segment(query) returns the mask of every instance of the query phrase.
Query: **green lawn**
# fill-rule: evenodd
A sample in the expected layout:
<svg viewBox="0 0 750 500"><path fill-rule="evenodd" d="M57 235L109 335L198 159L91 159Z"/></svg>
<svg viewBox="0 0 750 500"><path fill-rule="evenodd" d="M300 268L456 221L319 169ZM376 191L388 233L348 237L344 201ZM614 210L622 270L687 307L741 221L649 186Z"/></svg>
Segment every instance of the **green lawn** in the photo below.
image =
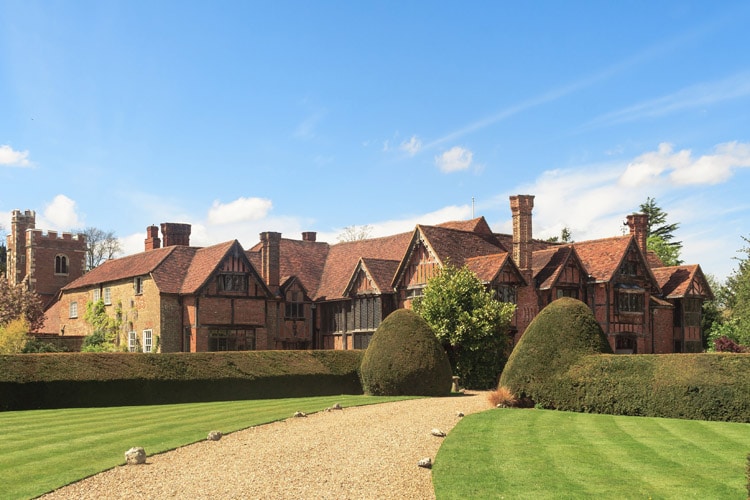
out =
<svg viewBox="0 0 750 500"><path fill-rule="evenodd" d="M323 410L337 402L345 407L405 399L361 396L330 396L324 397L147 406L0 412L0 499L9 499L33 497L124 463L124 452L134 446L143 446L148 456L205 439L209 431L216 430L226 433L291 417L295 411L311 413Z"/></svg>
<svg viewBox="0 0 750 500"><path fill-rule="evenodd" d="M747 498L745 467L750 448L750 424L587 414L539 410L506 409L488 411L466 417L451 432L439 450L433 468L433 481L437 499L542 498L575 498L662 499L666 498L743 499Z"/></svg>

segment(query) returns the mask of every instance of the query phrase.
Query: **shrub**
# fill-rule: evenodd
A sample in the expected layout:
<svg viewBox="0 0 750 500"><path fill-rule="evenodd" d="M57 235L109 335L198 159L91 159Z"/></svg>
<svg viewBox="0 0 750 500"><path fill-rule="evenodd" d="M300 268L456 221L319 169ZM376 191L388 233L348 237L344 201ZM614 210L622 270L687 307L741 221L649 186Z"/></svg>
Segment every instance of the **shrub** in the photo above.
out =
<svg viewBox="0 0 750 500"><path fill-rule="evenodd" d="M0 325L0 354L14 354L22 352L23 348L27 341L27 337L29 330L28 323L25 318L20 317L10 321L5 325ZM4 279L0 276L0 280Z"/></svg>
<svg viewBox="0 0 750 500"><path fill-rule="evenodd" d="M380 325L374 334L364 355L360 369L362 384L365 394L376 395L406 395L439 396L449 395L452 383L452 371L446 354L426 321L409 309L398 309L388 316Z"/></svg>
<svg viewBox="0 0 750 500"><path fill-rule="evenodd" d="M583 356L590 354L612 352L608 341L590 309L581 301L570 298L561 298L548 305L537 315L526 330L512 353L500 378L499 385L506 387L520 398L528 397L546 407L554 407L548 385L565 372Z"/></svg>
<svg viewBox="0 0 750 500"><path fill-rule="evenodd" d="M500 386L495 390L488 393L488 399L492 407L514 407L518 405L518 400L508 388Z"/></svg>
<svg viewBox="0 0 750 500"><path fill-rule="evenodd" d="M727 352L738 353L745 352L745 348L737 343L729 337L725 336L721 336L721 337L714 339L714 352Z"/></svg>

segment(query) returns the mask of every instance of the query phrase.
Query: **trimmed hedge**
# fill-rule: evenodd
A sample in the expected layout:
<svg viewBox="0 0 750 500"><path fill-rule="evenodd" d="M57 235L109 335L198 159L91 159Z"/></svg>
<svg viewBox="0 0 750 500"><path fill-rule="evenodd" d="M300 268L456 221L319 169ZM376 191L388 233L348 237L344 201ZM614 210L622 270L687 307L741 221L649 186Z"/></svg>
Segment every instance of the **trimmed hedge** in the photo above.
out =
<svg viewBox="0 0 750 500"><path fill-rule="evenodd" d="M363 351L248 351L244 352L147 354L141 353L71 353L8 355L0 357L0 410L17 410L51 408L142 405L230 400L261 399L364 393L358 375Z"/></svg>
<svg viewBox="0 0 750 500"><path fill-rule="evenodd" d="M530 398L546 407L554 406L554 400L550 398L547 387L550 382L566 371L582 357L591 354L612 352L610 345L589 307L582 302L572 298L560 298L547 305L532 321L511 354L499 381L499 386L507 388L520 399Z"/></svg>
<svg viewBox="0 0 750 500"><path fill-rule="evenodd" d="M452 370L446 353L428 323L411 309L397 309L382 322L375 332L363 357L360 373L364 390L367 395L390 396L408 395L423 396L446 396L450 394L452 382Z"/></svg>
<svg viewBox="0 0 750 500"><path fill-rule="evenodd" d="M555 380L550 380L545 387L544 399L551 402L554 409L596 413L750 423L750 354L718 353L699 354L635 355L610 355L586 356Z"/></svg>

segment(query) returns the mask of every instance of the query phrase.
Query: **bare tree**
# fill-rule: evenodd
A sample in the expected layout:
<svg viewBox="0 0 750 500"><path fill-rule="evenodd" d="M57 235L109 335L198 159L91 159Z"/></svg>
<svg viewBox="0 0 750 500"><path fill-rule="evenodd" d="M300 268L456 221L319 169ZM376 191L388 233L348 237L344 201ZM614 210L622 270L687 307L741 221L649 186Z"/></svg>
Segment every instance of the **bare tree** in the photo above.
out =
<svg viewBox="0 0 750 500"><path fill-rule="evenodd" d="M351 225L353 226L348 226L343 229L342 233L337 236L338 242L347 242L358 241L366 239L370 236L372 229L371 225L365 225L361 226Z"/></svg>
<svg viewBox="0 0 750 500"><path fill-rule="evenodd" d="M122 252L120 241L115 235L113 231L106 231L93 227L88 227L83 232L87 243L86 266L86 270L90 270L96 267L105 261L113 258Z"/></svg>

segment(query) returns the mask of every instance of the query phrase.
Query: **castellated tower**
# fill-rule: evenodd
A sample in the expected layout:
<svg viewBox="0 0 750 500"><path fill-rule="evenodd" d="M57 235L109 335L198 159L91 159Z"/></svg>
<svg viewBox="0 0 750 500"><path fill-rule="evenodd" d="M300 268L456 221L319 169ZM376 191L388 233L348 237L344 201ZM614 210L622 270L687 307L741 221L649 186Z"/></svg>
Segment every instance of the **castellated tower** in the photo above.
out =
<svg viewBox="0 0 750 500"><path fill-rule="evenodd" d="M60 233L48 230L46 234L35 228L35 212L30 210L23 211L13 210L11 218L11 231L7 238L8 261L7 266L7 279L12 286L23 282L33 291L40 295L44 304L52 300L60 289L68 283L83 275L85 270L86 242L83 234Z"/></svg>

